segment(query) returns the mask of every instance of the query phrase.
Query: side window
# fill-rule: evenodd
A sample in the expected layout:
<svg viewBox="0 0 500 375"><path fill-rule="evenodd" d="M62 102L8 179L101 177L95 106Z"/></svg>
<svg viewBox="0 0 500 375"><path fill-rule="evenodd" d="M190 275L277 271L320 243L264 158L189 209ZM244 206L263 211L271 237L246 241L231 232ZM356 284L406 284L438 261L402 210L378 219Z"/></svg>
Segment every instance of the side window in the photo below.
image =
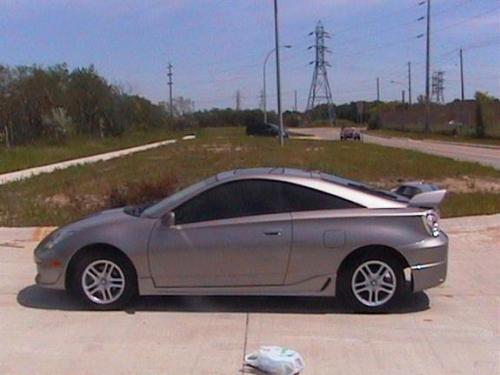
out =
<svg viewBox="0 0 500 375"><path fill-rule="evenodd" d="M283 212L283 206L281 196L280 183L263 180L240 180L242 181L229 182L215 187L199 194L175 209L176 224L183 224L231 218Z"/></svg>
<svg viewBox="0 0 500 375"><path fill-rule="evenodd" d="M337 209L341 209L360 208L361 206L357 204L341 198L322 192L305 187L291 184L284 184L283 189L283 193L287 207L287 211L291 212L320 210Z"/></svg>

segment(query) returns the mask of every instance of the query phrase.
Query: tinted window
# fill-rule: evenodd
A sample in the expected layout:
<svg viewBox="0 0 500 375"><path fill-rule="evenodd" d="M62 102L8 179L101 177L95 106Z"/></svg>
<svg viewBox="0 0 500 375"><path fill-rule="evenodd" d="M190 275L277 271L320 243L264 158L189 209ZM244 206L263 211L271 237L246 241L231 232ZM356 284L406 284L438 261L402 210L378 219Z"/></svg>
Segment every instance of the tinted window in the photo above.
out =
<svg viewBox="0 0 500 375"><path fill-rule="evenodd" d="M290 212L335 209L340 209L359 208L360 206L354 203L332 195L319 191L293 184L283 184L283 192L284 200L287 206L286 210Z"/></svg>
<svg viewBox="0 0 500 375"><path fill-rule="evenodd" d="M317 210L357 208L359 205L323 192L292 184L280 182L263 180L245 180L241 181L231 182L216 187L202 193L175 209L176 224L182 224L255 215Z"/></svg>
<svg viewBox="0 0 500 375"><path fill-rule="evenodd" d="M396 191L396 193L409 198L413 198L412 197L420 192L418 188L413 187L409 186L400 186Z"/></svg>
<svg viewBox="0 0 500 375"><path fill-rule="evenodd" d="M280 184L272 181L256 180L245 180L241 181L231 182L216 187L202 193L175 209L176 224L192 223L213 220L282 212L282 208L280 188Z"/></svg>

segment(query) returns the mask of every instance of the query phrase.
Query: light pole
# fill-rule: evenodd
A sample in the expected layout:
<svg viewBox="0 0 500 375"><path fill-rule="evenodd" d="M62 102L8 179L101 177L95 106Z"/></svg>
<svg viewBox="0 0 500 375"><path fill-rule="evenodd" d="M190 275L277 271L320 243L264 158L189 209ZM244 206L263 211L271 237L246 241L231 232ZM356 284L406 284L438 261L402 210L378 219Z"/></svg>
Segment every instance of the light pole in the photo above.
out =
<svg viewBox="0 0 500 375"><path fill-rule="evenodd" d="M277 0L274 0L274 15L275 37L275 44L276 66L276 74L277 96L277 107L279 123L279 128L280 132L279 136L280 140L280 145L283 146L284 144L284 136L283 117L281 105L281 83L280 68L279 43L280 45L279 38L278 11L278 4Z"/></svg>
<svg viewBox="0 0 500 375"><path fill-rule="evenodd" d="M264 61L263 70L263 101L264 109L263 107L264 113L264 123L267 123L267 101L266 80L266 70L267 62L270 56L275 52L275 48L273 48L266 56ZM293 46L289 45L282 45L281 48L290 48Z"/></svg>

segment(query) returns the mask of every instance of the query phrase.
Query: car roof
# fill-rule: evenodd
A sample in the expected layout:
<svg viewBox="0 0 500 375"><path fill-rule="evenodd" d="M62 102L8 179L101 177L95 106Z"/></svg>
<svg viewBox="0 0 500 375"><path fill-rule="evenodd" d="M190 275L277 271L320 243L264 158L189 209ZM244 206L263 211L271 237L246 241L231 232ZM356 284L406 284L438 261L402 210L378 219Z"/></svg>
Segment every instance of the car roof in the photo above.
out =
<svg viewBox="0 0 500 375"><path fill-rule="evenodd" d="M240 176L245 177L259 176L266 175L278 175L294 177L313 178L321 178L320 172L314 171L309 171L300 169L290 168L282 168L261 167L257 168L236 169L228 171L222 172L216 175L216 180L221 181L231 178Z"/></svg>

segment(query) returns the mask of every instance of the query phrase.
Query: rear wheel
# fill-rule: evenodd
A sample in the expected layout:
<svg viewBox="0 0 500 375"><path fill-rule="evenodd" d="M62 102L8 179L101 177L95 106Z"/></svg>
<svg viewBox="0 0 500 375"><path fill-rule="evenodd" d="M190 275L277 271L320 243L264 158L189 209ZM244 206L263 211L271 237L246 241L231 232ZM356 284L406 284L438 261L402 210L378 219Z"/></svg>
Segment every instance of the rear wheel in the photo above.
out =
<svg viewBox="0 0 500 375"><path fill-rule="evenodd" d="M104 252L90 252L82 256L77 262L73 270L71 286L73 291L79 299L83 300L88 305L93 308L103 310L109 310L120 309L126 306L129 301L137 295L137 282L134 268L126 258L112 254L107 254Z"/></svg>
<svg viewBox="0 0 500 375"><path fill-rule="evenodd" d="M396 305L404 293L405 283L403 268L398 261L389 255L385 255L374 252L359 257L346 265L345 270L341 272L340 287L340 291L345 300L354 310L364 312L384 312L389 310Z"/></svg>

